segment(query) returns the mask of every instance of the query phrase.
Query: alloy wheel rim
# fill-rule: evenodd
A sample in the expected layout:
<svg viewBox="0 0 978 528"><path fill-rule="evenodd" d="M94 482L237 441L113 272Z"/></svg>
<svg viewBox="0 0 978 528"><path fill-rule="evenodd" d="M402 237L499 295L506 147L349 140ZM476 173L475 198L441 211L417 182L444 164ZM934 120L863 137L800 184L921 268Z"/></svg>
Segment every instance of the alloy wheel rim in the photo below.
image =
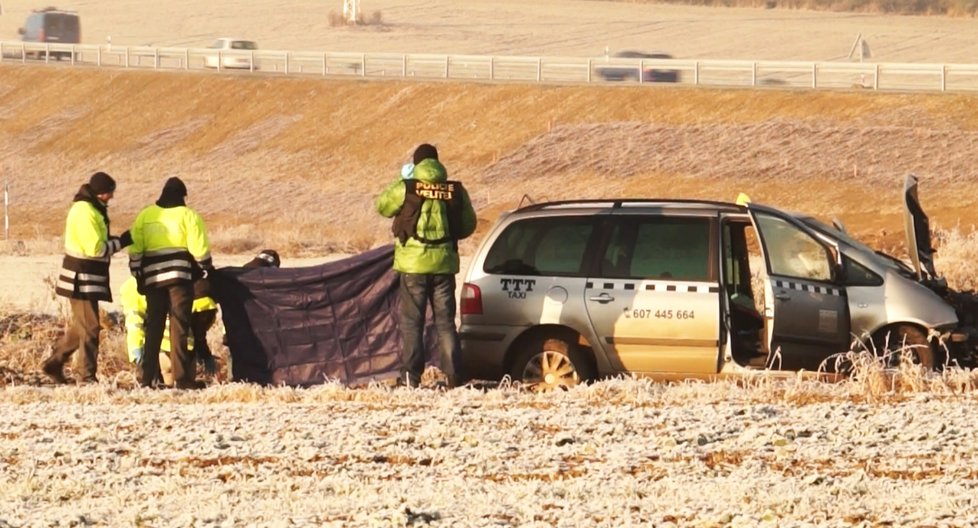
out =
<svg viewBox="0 0 978 528"><path fill-rule="evenodd" d="M523 371L523 382L540 390L551 390L555 388L566 388L573 387L581 382L577 371L573 364L567 356L558 352L546 350L531 357Z"/></svg>

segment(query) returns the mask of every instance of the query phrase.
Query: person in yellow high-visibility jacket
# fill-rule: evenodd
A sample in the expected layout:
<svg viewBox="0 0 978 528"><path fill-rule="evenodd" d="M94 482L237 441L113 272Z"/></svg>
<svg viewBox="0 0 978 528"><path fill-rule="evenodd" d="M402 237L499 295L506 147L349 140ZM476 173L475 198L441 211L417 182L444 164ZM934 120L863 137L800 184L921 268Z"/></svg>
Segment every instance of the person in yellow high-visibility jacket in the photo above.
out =
<svg viewBox="0 0 978 528"><path fill-rule="evenodd" d="M144 358L145 335L146 297L139 293L136 277L129 277L121 286L121 300L125 319L128 360L132 363L141 366ZM191 325L194 330L194 335L188 337L188 350L193 353L206 372L213 373L216 369L216 364L206 341L206 333L216 320L217 304L210 296L195 298L192 308ZM170 385L174 383L170 359L169 325L167 321L159 355L160 373L164 384Z"/></svg>
<svg viewBox="0 0 978 528"><path fill-rule="evenodd" d="M140 385L149 387L154 386L160 377L158 355L161 348L164 325L169 319L170 333L170 359L174 380L173 386L178 389L194 389L202 387L196 380L196 365L187 345L192 334L191 319L195 280L207 277L213 270L209 241L205 224L201 216L186 205L187 189L183 181L176 177L171 177L165 183L159 199L138 213L131 229L132 244L129 248L130 269L137 281L138 290L146 296L147 307L145 322L145 353L140 370Z"/></svg>
<svg viewBox="0 0 978 528"><path fill-rule="evenodd" d="M57 295L69 298L72 315L71 325L42 364L42 372L58 384L68 383L63 371L64 364L74 355L76 381L80 383L96 383L96 378L100 327L98 301L112 301L109 274L112 255L133 242L128 231L119 236L111 236L107 203L113 198L116 185L115 180L105 172L96 172L78 191L67 216L64 239L65 252L55 288Z"/></svg>

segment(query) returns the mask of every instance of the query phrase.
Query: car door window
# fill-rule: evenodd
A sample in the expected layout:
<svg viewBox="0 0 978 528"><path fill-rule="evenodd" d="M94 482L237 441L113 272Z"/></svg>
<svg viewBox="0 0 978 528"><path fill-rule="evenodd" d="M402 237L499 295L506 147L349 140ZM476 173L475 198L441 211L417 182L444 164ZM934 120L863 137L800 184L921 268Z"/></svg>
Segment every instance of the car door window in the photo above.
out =
<svg viewBox="0 0 978 528"><path fill-rule="evenodd" d="M827 249L810 235L783 219L759 212L756 216L771 274L808 280L831 281L832 277L829 253Z"/></svg>
<svg viewBox="0 0 978 528"><path fill-rule="evenodd" d="M883 278L856 261L843 254L843 266L846 271L845 276L845 286L879 286L883 285Z"/></svg>
<svg viewBox="0 0 978 528"><path fill-rule="evenodd" d="M523 220L512 224L498 237L487 255L483 269L486 273L561 276L582 276L584 265L585 251L594 229L594 220L586 217L557 217Z"/></svg>
<svg viewBox="0 0 978 528"><path fill-rule="evenodd" d="M619 220L615 225L602 259L599 271L602 277L617 278L706 281L711 279L710 237L711 229L710 219L698 217L638 217Z"/></svg>

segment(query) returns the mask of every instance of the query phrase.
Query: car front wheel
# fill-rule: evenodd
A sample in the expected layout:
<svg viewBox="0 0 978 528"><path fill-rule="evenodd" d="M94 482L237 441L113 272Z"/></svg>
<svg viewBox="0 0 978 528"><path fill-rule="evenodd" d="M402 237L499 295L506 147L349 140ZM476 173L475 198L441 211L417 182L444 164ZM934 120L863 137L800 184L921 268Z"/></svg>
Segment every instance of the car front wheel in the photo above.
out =
<svg viewBox="0 0 978 528"><path fill-rule="evenodd" d="M902 357L907 353L914 362L930 370L934 370L936 366L935 351L926 334L922 329L911 325L899 325L891 329L879 333L873 340L877 353L882 356L889 366L895 366L899 364Z"/></svg>
<svg viewBox="0 0 978 528"><path fill-rule="evenodd" d="M545 391L560 388L569 388L594 378L594 369L578 345L560 338L549 337L533 341L517 356L512 366L511 373L512 378L535 390Z"/></svg>

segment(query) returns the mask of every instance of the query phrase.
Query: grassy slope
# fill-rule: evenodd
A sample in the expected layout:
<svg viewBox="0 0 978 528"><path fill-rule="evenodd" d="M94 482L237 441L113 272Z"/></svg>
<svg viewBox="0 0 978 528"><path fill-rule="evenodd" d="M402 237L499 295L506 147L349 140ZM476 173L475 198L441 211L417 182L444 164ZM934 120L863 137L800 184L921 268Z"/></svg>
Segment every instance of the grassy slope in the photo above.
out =
<svg viewBox="0 0 978 528"><path fill-rule="evenodd" d="M938 225L973 224L977 215L973 169L978 138L978 99L969 95L693 89L680 87L524 85L306 79L190 73L162 73L21 66L0 64L0 158L12 192L12 239L49 239L60 235L65 209L76 187L94 170L108 170L121 184L111 210L117 231L128 225L139 208L155 199L166 176L179 175L189 184L191 202L207 219L220 250L240 252L271 244L292 253L368 247L386 240L387 223L373 214L373 197L393 178L416 144L425 140L437 144L452 175L465 181L487 224L501 210L513 207L523 194L554 199L581 196L677 196L729 200L744 190L756 200L843 219L852 231L898 243L900 185L908 171L921 175L923 203Z"/></svg>

